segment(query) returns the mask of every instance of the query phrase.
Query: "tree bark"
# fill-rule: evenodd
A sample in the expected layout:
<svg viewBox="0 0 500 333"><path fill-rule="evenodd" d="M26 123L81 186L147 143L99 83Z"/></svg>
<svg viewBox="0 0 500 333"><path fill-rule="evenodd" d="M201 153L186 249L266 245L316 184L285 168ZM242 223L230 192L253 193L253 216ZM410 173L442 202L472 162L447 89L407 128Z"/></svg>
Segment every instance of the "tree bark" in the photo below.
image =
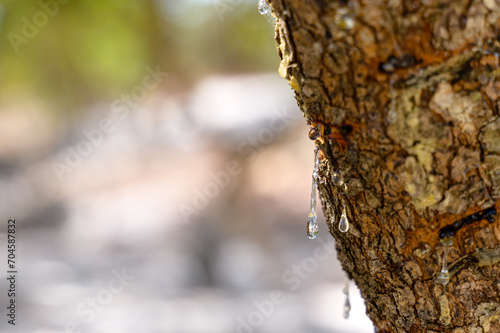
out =
<svg viewBox="0 0 500 333"><path fill-rule="evenodd" d="M276 19L276 40L281 61L279 71L289 82L307 121L314 128L311 134L320 150L319 189L323 208L330 232L337 241L338 257L348 275L356 282L365 300L368 315L380 332L500 332L500 232L498 215L500 188L499 44L500 2L493 0L404 1L398 0L331 1L323 0L269 0ZM450 282L444 286L435 282L441 267L444 247L440 244L439 229L463 219L466 223L460 230L452 226L454 242L449 250ZM338 225L344 202L350 222L348 233L340 233ZM346 188L334 180L336 173L344 179ZM473 214L489 208L489 216Z"/></svg>

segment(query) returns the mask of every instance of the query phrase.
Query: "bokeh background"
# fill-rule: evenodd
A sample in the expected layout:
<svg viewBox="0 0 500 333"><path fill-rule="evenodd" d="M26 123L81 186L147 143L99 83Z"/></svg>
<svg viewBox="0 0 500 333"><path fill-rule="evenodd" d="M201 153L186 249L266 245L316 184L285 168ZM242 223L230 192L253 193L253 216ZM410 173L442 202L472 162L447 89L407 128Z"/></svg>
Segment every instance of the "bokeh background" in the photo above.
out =
<svg viewBox="0 0 500 333"><path fill-rule="evenodd" d="M350 286L352 311L349 320L342 318L344 277L321 214L319 240L309 240L304 233L308 214L314 146L307 136L308 129L287 82L279 76L273 24L257 12L257 0L4 0L0 2L0 193L2 270L6 276L6 219L17 218L17 315L15 328L6 322L7 283L4 277L0 283L0 332L91 332L95 333L134 332L274 332L374 332L353 282Z"/></svg>

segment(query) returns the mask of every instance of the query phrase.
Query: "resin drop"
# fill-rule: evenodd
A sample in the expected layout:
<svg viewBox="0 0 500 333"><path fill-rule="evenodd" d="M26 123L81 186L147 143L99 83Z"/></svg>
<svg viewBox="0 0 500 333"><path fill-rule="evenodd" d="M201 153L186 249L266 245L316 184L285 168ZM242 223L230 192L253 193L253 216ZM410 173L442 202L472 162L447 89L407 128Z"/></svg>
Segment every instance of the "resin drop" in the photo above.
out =
<svg viewBox="0 0 500 333"><path fill-rule="evenodd" d="M318 150L316 147L315 154L315 162L313 171L312 176L311 197L310 202L310 210L307 223L307 235L310 239L314 239L317 237L319 229L317 222L316 203L317 182L319 169L319 157Z"/></svg>
<svg viewBox="0 0 500 333"><path fill-rule="evenodd" d="M332 180L334 185L336 186L340 186L344 185L344 181L342 176L339 173L335 172L334 172L332 176Z"/></svg>
<svg viewBox="0 0 500 333"><path fill-rule="evenodd" d="M349 30L353 28L355 24L355 13L353 9L354 8L343 7L338 9L336 14L335 17L335 22L340 29L345 30Z"/></svg>
<svg viewBox="0 0 500 333"><path fill-rule="evenodd" d="M317 222L317 216L310 213L307 223L307 235L310 239L314 239L317 237L319 230L319 228Z"/></svg>
<svg viewBox="0 0 500 333"><path fill-rule="evenodd" d="M437 283L440 284L445 285L449 282L450 278L447 265L448 255L448 247L450 246L445 245L444 247L443 256L442 271L438 274L437 279Z"/></svg>
<svg viewBox="0 0 500 333"><path fill-rule="evenodd" d="M346 214L346 206L344 203L342 213L339 224L339 230L344 233L348 231L349 227L349 221Z"/></svg>
<svg viewBox="0 0 500 333"><path fill-rule="evenodd" d="M259 13L262 15L266 15L270 13L270 8L266 0L259 0L258 7Z"/></svg>
<svg viewBox="0 0 500 333"><path fill-rule="evenodd" d="M346 297L345 302L343 308L343 316L346 320L349 316L349 315L351 308L349 297L349 281L347 277L346 278L345 285L343 291L343 292Z"/></svg>

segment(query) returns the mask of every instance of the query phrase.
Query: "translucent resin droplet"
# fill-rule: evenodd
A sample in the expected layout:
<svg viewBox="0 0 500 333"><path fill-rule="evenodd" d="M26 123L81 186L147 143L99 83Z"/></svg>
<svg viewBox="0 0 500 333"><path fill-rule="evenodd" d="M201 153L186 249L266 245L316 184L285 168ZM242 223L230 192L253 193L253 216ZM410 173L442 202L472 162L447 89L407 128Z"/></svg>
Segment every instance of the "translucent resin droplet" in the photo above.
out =
<svg viewBox="0 0 500 333"><path fill-rule="evenodd" d="M317 216L315 215L310 214L307 223L307 235L310 239L314 239L317 237L319 230L319 228L317 222Z"/></svg>
<svg viewBox="0 0 500 333"><path fill-rule="evenodd" d="M332 178L333 184L336 186L340 186L344 185L344 181L342 176L339 173L335 172L334 174L333 172Z"/></svg>
<svg viewBox="0 0 500 333"><path fill-rule="evenodd" d="M350 302L349 300L349 296L347 296L345 301L343 311L344 309L343 316L346 319L348 319L351 308Z"/></svg>
<svg viewBox="0 0 500 333"><path fill-rule="evenodd" d="M336 14L335 17L335 22L340 29L345 30L349 30L353 28L355 24L355 13L353 8L352 8L343 7L338 9Z"/></svg>
<svg viewBox="0 0 500 333"><path fill-rule="evenodd" d="M311 193L310 211L307 222L307 235L310 239L314 239L318 236L319 228L317 223L316 202L316 181L314 177L313 175L313 177Z"/></svg>
<svg viewBox="0 0 500 333"><path fill-rule="evenodd" d="M437 279L437 283L440 284L445 285L449 282L450 278L449 273L446 269L446 271L441 271L438 276Z"/></svg>
<svg viewBox="0 0 500 333"><path fill-rule="evenodd" d="M340 231L345 233L346 232L348 231L349 227L349 221L346 214L346 206L344 203L343 207L342 214L340 219L339 226L338 225Z"/></svg>
<svg viewBox="0 0 500 333"><path fill-rule="evenodd" d="M258 9L260 14L262 15L266 15L270 13L270 8L266 0L259 0L258 5Z"/></svg>
<svg viewBox="0 0 500 333"><path fill-rule="evenodd" d="M449 282L450 278L450 277L447 266L448 254L448 247L450 246L445 245L444 247L443 256L442 269L440 273L438 274L437 279L437 283L440 284L445 285Z"/></svg>
<svg viewBox="0 0 500 333"><path fill-rule="evenodd" d="M307 226L307 235L310 239L314 239L317 237L319 229L317 222L316 203L317 181L319 169L319 159L318 148L315 151L315 162L313 171L312 176L311 197L310 204L310 212L308 217Z"/></svg>
<svg viewBox="0 0 500 333"><path fill-rule="evenodd" d="M353 28L354 26L355 21L354 19L354 15L348 14L346 15L342 15L344 16L340 17L338 25L341 29L348 30Z"/></svg>
<svg viewBox="0 0 500 333"><path fill-rule="evenodd" d="M319 177L319 153L317 147L315 150L315 156L314 167L312 175L314 183L315 181L316 183Z"/></svg>
<svg viewBox="0 0 500 333"><path fill-rule="evenodd" d="M349 316L349 315L351 308L349 297L349 281L347 277L346 278L345 285L343 291L346 297L343 308L343 316L346 320Z"/></svg>

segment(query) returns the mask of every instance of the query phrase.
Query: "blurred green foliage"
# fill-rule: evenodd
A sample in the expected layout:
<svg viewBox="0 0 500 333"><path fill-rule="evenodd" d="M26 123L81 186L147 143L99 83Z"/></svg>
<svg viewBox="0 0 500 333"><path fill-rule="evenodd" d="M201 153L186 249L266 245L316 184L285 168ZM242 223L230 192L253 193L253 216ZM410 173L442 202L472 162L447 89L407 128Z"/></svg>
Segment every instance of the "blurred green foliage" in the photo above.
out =
<svg viewBox="0 0 500 333"><path fill-rule="evenodd" d="M235 73L255 71L273 71L277 69L278 63L273 37L273 28L256 10L256 1L247 2L241 1L224 12L222 18L217 12L213 3L206 1L162 0L5 0L0 7L0 99L9 101L29 98L47 103L52 110L66 113L78 110L93 103L112 100L141 82L146 73L145 68L159 65L162 70L170 73L169 78L181 87L187 87L201 77L215 73Z"/></svg>

